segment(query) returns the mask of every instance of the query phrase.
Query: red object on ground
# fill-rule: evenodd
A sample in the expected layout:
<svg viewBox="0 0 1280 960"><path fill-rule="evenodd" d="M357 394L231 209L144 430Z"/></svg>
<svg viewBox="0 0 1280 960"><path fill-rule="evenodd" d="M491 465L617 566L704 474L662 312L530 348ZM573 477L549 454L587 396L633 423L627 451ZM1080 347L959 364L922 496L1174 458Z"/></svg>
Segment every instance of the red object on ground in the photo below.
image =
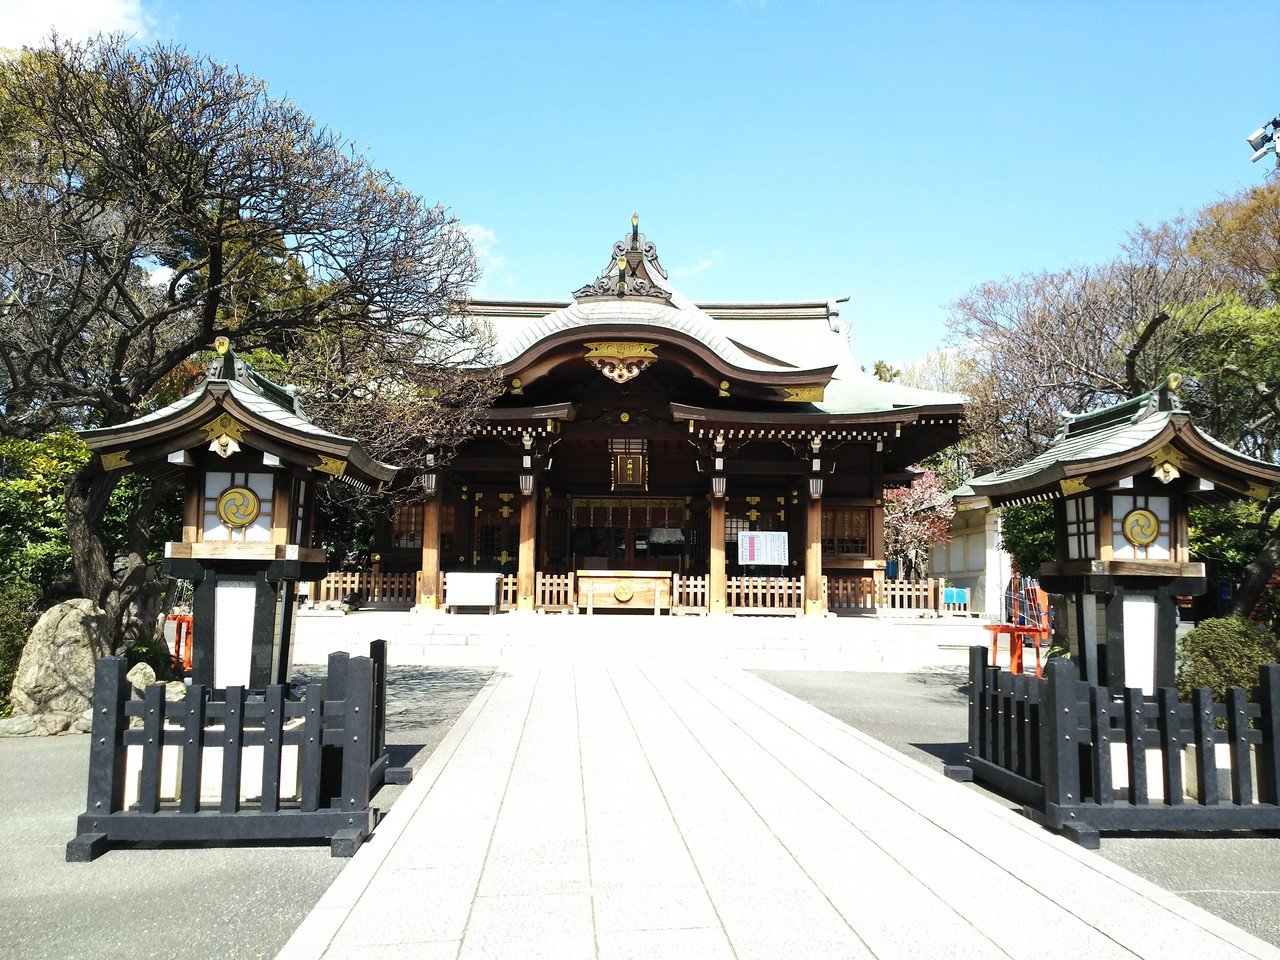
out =
<svg viewBox="0 0 1280 960"><path fill-rule="evenodd" d="M1013 674L1023 674L1023 644L1028 638L1033 642L1036 662L1035 667L1036 677L1042 677L1041 643L1049 638L1051 634L1047 596L1034 580L1025 579L1014 573L1006 593L1006 612L1009 622L985 625L985 629L991 633L991 664L996 665L999 637L1009 636L1010 655L1009 672Z"/></svg>
<svg viewBox="0 0 1280 960"><path fill-rule="evenodd" d="M175 623L175 631L173 647L173 666L175 670L190 670L192 662L192 629L193 619L191 615L175 614L166 617L166 621Z"/></svg>

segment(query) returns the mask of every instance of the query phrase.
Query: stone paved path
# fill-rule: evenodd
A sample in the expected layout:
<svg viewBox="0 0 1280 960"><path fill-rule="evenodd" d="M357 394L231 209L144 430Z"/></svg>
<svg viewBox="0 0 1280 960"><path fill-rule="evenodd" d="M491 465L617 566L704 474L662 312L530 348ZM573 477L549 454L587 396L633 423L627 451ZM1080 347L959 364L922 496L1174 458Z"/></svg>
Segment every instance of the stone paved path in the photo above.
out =
<svg viewBox="0 0 1280 960"><path fill-rule="evenodd" d="M1079 849L740 670L723 666L560 665L514 667L493 676L380 827L280 953L281 960L379 958L614 960L929 958L1197 958L1277 958L1280 951L1086 851Z"/></svg>

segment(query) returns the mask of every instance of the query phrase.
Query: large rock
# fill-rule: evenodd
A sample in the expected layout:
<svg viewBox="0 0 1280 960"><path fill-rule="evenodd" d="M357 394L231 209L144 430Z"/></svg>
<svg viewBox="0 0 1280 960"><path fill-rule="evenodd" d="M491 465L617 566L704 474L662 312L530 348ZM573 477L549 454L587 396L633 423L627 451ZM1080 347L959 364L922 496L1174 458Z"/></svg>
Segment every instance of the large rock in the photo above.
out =
<svg viewBox="0 0 1280 960"><path fill-rule="evenodd" d="M19 662L10 697L15 718L25 716L38 718L34 733L57 733L68 729L91 706L95 665L99 658L110 654L106 615L88 599L74 599L55 605L43 614L31 632Z"/></svg>

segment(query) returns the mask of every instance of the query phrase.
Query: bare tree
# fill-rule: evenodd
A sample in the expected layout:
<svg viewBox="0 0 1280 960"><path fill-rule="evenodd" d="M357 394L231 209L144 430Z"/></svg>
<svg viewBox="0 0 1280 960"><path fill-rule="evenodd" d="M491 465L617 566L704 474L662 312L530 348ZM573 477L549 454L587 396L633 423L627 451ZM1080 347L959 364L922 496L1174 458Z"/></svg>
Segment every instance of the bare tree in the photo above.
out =
<svg viewBox="0 0 1280 960"><path fill-rule="evenodd" d="M372 438L377 452L393 452L385 404L360 423L336 415L342 400L374 406L377 393L352 387L355 367L366 377L379 362L377 381L423 385L424 370L432 371L436 403L459 398L464 408L486 394L461 375L442 376L433 360L445 354L463 366L483 367L487 340L457 305L476 276L476 259L455 219L439 205L426 204L286 99L273 98L261 80L169 45L131 51L121 38L100 38L77 45L54 36L47 48L0 60L0 433L33 436L59 424L104 426L136 417L178 365L224 333L241 349L263 347L312 359L294 361L333 389L314 409L340 429L379 427ZM80 588L118 622L141 582L152 508L166 492L152 488L141 496L124 557L111 557L100 533L103 510L118 478L92 462L67 483L67 521ZM356 345L335 354L335 343Z"/></svg>
<svg viewBox="0 0 1280 960"><path fill-rule="evenodd" d="M998 470L1034 456L1052 441L1060 413L1087 410L1149 390L1178 366L1181 337L1211 316L1223 300L1211 268L1187 251L1187 225L1178 221L1155 228L1139 227L1130 235L1119 256L1105 265L1031 274L979 286L951 305L950 324L969 379L960 391L970 395L969 430L979 438L969 445L985 454L974 467ZM1178 333L1169 329L1170 310L1180 309Z"/></svg>

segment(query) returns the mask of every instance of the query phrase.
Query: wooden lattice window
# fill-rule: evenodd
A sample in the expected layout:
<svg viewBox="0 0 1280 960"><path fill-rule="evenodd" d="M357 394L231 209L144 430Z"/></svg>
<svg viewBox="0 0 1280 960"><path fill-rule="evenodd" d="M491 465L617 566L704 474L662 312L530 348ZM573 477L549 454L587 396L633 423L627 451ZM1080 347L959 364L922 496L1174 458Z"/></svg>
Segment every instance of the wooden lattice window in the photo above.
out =
<svg viewBox="0 0 1280 960"><path fill-rule="evenodd" d="M866 558L870 552L870 532L871 512L869 508L846 507L831 507L824 509L822 524L822 553L824 557L839 558Z"/></svg>
<svg viewBox="0 0 1280 960"><path fill-rule="evenodd" d="M1068 559L1090 559L1096 557L1096 548L1094 502L1092 496L1065 501Z"/></svg>
<svg viewBox="0 0 1280 960"><path fill-rule="evenodd" d="M422 548L423 503L408 503L393 506L391 521L391 548Z"/></svg>

